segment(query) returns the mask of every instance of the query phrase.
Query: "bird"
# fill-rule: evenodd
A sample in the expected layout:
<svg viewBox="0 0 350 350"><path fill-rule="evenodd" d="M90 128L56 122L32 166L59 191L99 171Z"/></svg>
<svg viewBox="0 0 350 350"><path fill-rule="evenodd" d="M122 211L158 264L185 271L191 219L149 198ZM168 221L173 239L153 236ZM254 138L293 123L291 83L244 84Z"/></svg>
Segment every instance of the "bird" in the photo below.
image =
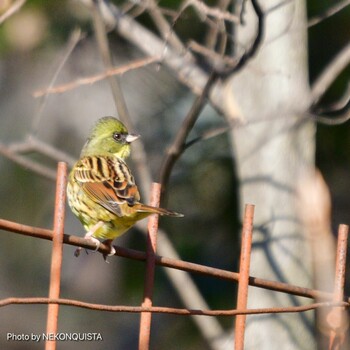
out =
<svg viewBox="0 0 350 350"><path fill-rule="evenodd" d="M112 243L114 239L122 235L138 221L152 214L156 214L174 217L182 217L182 214L162 208L154 207L141 203L139 191L132 174L125 160L130 155L131 149L130 144L138 139L140 135L129 133L125 125L115 117L107 116L99 119L92 129L82 149L79 160L75 164L69 174L67 186L67 197L70 208L80 221L86 231L84 238L94 243L97 251L102 241L109 246L110 252L104 257L116 254ZM75 256L79 256L81 247L75 251Z"/></svg>

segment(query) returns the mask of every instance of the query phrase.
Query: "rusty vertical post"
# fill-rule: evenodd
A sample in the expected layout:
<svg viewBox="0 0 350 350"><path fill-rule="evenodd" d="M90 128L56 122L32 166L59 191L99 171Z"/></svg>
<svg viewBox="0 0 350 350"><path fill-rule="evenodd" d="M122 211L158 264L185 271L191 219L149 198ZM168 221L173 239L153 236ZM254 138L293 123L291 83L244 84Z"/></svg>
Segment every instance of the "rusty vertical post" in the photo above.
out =
<svg viewBox="0 0 350 350"><path fill-rule="evenodd" d="M155 267L155 257L157 241L158 221L158 215L151 215L148 222L147 246L146 255L146 273L144 289L144 299L142 305L144 307L152 307L152 300L154 283ZM150 312L142 312L140 319L139 344L139 350L149 350L151 325L152 313ZM153 183L151 191L151 205L155 207L159 207L161 186L159 183Z"/></svg>
<svg viewBox="0 0 350 350"><path fill-rule="evenodd" d="M338 229L338 239L336 255L335 279L333 302L339 302L343 301L345 281L346 265L347 246L348 242L349 226L341 224ZM346 329L343 329L348 326L344 324L344 317L347 317L344 313L344 308L335 307L331 310L327 317L327 321L329 325L330 329L330 333L329 350L336 350L340 349L343 343L346 332Z"/></svg>
<svg viewBox="0 0 350 350"><path fill-rule="evenodd" d="M56 188L56 193L53 234L52 255L51 260L50 281L49 298L59 298L60 294L60 284L62 260L62 253L64 229L65 209L66 188L67 176L67 164L59 161L58 166ZM48 311L46 333L49 334L56 334L58 327L58 320L59 304L50 304L48 307ZM45 350L56 350L56 340L47 340L45 346Z"/></svg>
<svg viewBox="0 0 350 350"><path fill-rule="evenodd" d="M250 261L251 249L253 229L254 205L250 204L246 204L245 209L242 232L241 245L240 262L239 279L237 301L237 310L245 310L247 306L248 294L248 285L249 279ZM246 315L237 315L235 322L235 350L244 350L244 339L245 329Z"/></svg>

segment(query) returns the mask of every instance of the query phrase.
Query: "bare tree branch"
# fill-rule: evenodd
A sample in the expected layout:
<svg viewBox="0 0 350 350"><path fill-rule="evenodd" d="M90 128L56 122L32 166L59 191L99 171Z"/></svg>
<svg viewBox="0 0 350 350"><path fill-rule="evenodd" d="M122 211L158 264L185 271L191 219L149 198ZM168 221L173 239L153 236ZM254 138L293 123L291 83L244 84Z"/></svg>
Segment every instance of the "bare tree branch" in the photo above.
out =
<svg viewBox="0 0 350 350"><path fill-rule="evenodd" d="M189 305L194 302L205 307L206 303L189 276L184 273L174 272L166 273L181 297L185 305ZM111 61L108 43L104 26L101 20L102 6L107 3L95 0L93 7L94 24L97 38L100 49L104 57L104 61L107 69L111 68ZM141 179L141 188L146 195L151 183L151 173L146 160L147 159L141 142L138 142L134 148L133 154L136 154L137 158L133 158L138 169ZM213 348L216 349L215 341L225 333L216 319L200 319L195 318L195 321L201 330L204 337L211 343ZM164 234L159 233L158 239L163 241L159 246L159 251L161 254L170 252L175 258L179 257L171 242L168 237ZM110 80L115 80L114 86L112 86L113 93L118 97L115 99L119 113L119 102L125 104L122 93L120 86L114 87L119 84L116 81L118 77L111 77ZM181 292L183 284L177 282L180 275L187 280L187 294ZM120 113L121 118L129 128L130 123L127 111L125 106L125 110ZM117 24L120 25L120 18ZM119 98L119 93L122 96ZM98 2L99 7L96 6Z"/></svg>
<svg viewBox="0 0 350 350"><path fill-rule="evenodd" d="M101 15L100 10L101 3L99 0L95 0L92 7L94 27L95 28L97 41L104 63L106 69L109 70L113 68L111 56L105 28ZM143 144L140 141L133 145L134 150L133 155L133 159L135 162L141 182L141 191L144 197L148 199L148 194L152 181L151 173L148 168L147 161L147 156L145 152ZM118 76L110 76L109 80L116 107L120 118L130 131L134 129L127 107L121 86L119 81Z"/></svg>
<svg viewBox="0 0 350 350"><path fill-rule="evenodd" d="M71 34L67 44L62 58L60 58L58 66L55 71L49 85L48 89L52 88L55 82L63 67L67 61L74 49L78 43L84 36L79 29L75 29ZM48 98L48 93L42 94L42 98L39 103L38 109L35 116L33 118L31 128L31 134L35 134Z"/></svg>
<svg viewBox="0 0 350 350"><path fill-rule="evenodd" d="M324 94L332 84L339 75L348 65L350 61L350 43L343 48L325 68L313 84L311 88L311 99L314 105L321 99Z"/></svg>
<svg viewBox="0 0 350 350"><path fill-rule="evenodd" d="M72 157L66 153L47 143L40 140L34 136L30 135L26 141L19 143L14 143L9 145L7 148L13 152L20 153L36 152L56 161L63 161L67 163L71 167L73 166L76 160Z"/></svg>
<svg viewBox="0 0 350 350"><path fill-rule="evenodd" d="M56 180L56 170L54 170L39 163L33 160L31 160L14 152L5 145L0 143L0 154L9 159L13 161L24 168L32 171L38 174L51 180Z"/></svg>
<svg viewBox="0 0 350 350"><path fill-rule="evenodd" d="M26 141L13 143L9 145L0 144L0 154L16 163L24 168L44 177L55 181L57 176L56 169L53 169L23 155L20 153L31 153L35 152L47 157L52 160L61 161L65 161L71 168L75 162L74 158L49 144L46 143L38 139L31 134Z"/></svg>
<svg viewBox="0 0 350 350"><path fill-rule="evenodd" d="M211 88L215 82L217 78L217 73L212 73L201 95L197 97L186 117L173 142L163 160L160 171L160 182L162 186L163 193L166 189L166 188L171 172L175 163L180 156L183 152L187 137L204 107L206 103L206 99L209 92Z"/></svg>
<svg viewBox="0 0 350 350"><path fill-rule="evenodd" d="M112 68L102 73L96 75L78 79L68 83L56 86L34 91L33 94L34 97L40 97L46 94L63 93L84 85L91 85L97 82L112 76L117 75L121 75L131 70L139 69L148 65L159 61L159 57L149 57L147 58L139 59L127 64L117 67Z"/></svg>
<svg viewBox="0 0 350 350"><path fill-rule="evenodd" d="M63 160L71 166L74 164L74 160L71 156L44 142L39 140L35 135L37 126L46 104L48 93L42 95L37 113L33 118L29 134L26 140L21 142L8 145L0 144L0 154L21 166L39 175L47 178L51 180L56 180L56 169L45 166L34 160L20 154L21 153L35 152L57 161ZM56 80L64 65L67 61L77 44L83 37L80 29L75 29L70 36L64 52L63 57L59 59L59 64L53 76L49 85L49 90Z"/></svg>
<svg viewBox="0 0 350 350"><path fill-rule="evenodd" d="M198 0L186 0L183 4L180 9L180 13L184 11L187 7L191 6L195 9L199 16L202 20L206 20L204 19L209 16L214 18L218 20L222 20L227 21L238 24L240 20L237 16L231 13L217 7L213 8L208 6L203 2Z"/></svg>
<svg viewBox="0 0 350 350"><path fill-rule="evenodd" d="M228 67L236 66L238 62L238 58L228 56L224 56L222 53L218 53L213 50L206 47L197 43L197 42L191 40L189 44L189 48L193 51L203 56L209 61L211 66L217 71L221 71Z"/></svg>
<svg viewBox="0 0 350 350"><path fill-rule="evenodd" d="M15 13L26 3L26 0L15 0L12 5L8 8L6 12L0 16L0 24L1 24Z"/></svg>
<svg viewBox="0 0 350 350"><path fill-rule="evenodd" d="M208 31L206 34L206 47L209 49L214 50L217 43L217 40L219 32L219 28L220 26L221 40L223 42L225 42L226 47L227 35L225 28L225 22L222 20L216 19L215 22L216 22L216 26L210 26ZM219 0L217 6L221 11L226 11L226 10L229 5L231 1L229 0ZM223 50L222 54L226 51L224 50Z"/></svg>
<svg viewBox="0 0 350 350"><path fill-rule="evenodd" d="M184 146L185 150L186 149L190 147L199 142L213 138L221 135L230 131L233 126L232 127L228 126L222 126L224 127L220 127L210 130L206 131L199 136L187 142Z"/></svg>
<svg viewBox="0 0 350 350"><path fill-rule="evenodd" d="M159 56L166 65L175 72L179 81L190 88L196 95L200 95L208 79L208 74L199 67L188 52L181 55L170 47L164 44L163 40L158 37L150 31L145 28L129 16L121 13L117 7L110 3L103 2L101 5L101 12L105 21L110 25L112 21L118 33L145 53L150 56ZM209 97L214 108L222 112L221 92L223 87L219 80L215 86ZM79 0L84 3L90 3L90 0Z"/></svg>
<svg viewBox="0 0 350 350"><path fill-rule="evenodd" d="M179 39L167 21L164 17L160 9L156 4L155 0L149 0L145 1L143 0L138 4L147 8L150 15L158 29L159 32L164 40L172 46L176 51L181 52L186 51L186 49L182 42Z"/></svg>
<svg viewBox="0 0 350 350"><path fill-rule="evenodd" d="M308 20L308 26L309 28L316 25L325 20L329 18L339 12L343 9L350 4L350 0L343 0L331 6L331 7L321 14L315 16Z"/></svg>
<svg viewBox="0 0 350 350"><path fill-rule="evenodd" d="M259 2L256 0L251 0L253 8L258 20L257 32L254 41L249 49L240 57L236 66L228 69L222 73L222 76L227 76L232 74L242 69L251 58L255 56L259 49L262 43L264 35L265 27L265 15L260 6Z"/></svg>
<svg viewBox="0 0 350 350"><path fill-rule="evenodd" d="M143 13L148 9L154 7L149 4L145 4L140 2L128 2L119 6L121 7L123 13L127 13L130 15L135 18ZM164 16L168 16L172 18L176 17L177 13L176 11L169 8L167 8L159 6L159 4L155 4L155 5Z"/></svg>
<svg viewBox="0 0 350 350"><path fill-rule="evenodd" d="M342 115L335 117L328 116L318 115L308 113L309 116L313 118L316 122L327 125L331 126L340 125L346 123L349 119L350 121L350 111L349 106L347 109Z"/></svg>
<svg viewBox="0 0 350 350"><path fill-rule="evenodd" d="M331 126L335 126L343 124L350 120L350 111L348 108L347 112L340 116L336 117L325 116L315 115L310 114L316 122L327 125Z"/></svg>
<svg viewBox="0 0 350 350"><path fill-rule="evenodd" d="M324 114L336 112L341 110L345 108L350 102L350 81L349 81L345 90L343 94L338 101L332 102L331 104L324 106L316 106L314 107L314 111L318 114Z"/></svg>
<svg viewBox="0 0 350 350"><path fill-rule="evenodd" d="M235 10L236 16L239 16L240 22L240 24L244 25L245 24L244 19L244 15L246 11L246 3L248 3L244 0L237 0L236 3Z"/></svg>
<svg viewBox="0 0 350 350"><path fill-rule="evenodd" d="M309 114L313 119L322 124L333 126L334 125L339 125L343 124L349 120L350 120L350 103L349 84L346 94L346 102L342 96L341 100L333 104L329 107L317 108L311 111Z"/></svg>
<svg viewBox="0 0 350 350"><path fill-rule="evenodd" d="M93 0L91 9L94 29L96 37L98 48L101 55L102 60L107 71L113 69L112 60L107 37L106 33L106 29L101 17L100 10L100 0ZM118 112L120 118L131 130L131 122L130 117L125 100L119 81L118 76L109 76L108 79L110 85L114 100L116 108Z"/></svg>

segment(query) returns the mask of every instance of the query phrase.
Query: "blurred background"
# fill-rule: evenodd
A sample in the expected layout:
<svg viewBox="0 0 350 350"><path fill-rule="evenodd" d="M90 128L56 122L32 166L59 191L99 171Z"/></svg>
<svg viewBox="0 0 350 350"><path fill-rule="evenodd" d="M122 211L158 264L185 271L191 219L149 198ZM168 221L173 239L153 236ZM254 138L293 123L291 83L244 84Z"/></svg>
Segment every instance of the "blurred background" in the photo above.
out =
<svg viewBox="0 0 350 350"><path fill-rule="evenodd" d="M86 36L77 45L56 80L56 85L103 72L103 67L94 37L90 13L79 1L38 1L27 1L19 11L0 25L0 144L23 142L30 134L77 159L92 124L101 116L117 114L108 81L103 80L92 85L85 85L65 93L51 95L45 100L33 97L34 91L47 87L62 58L68 39L74 28L80 27ZM223 269L237 271L238 241L241 219L237 214L237 194L233 161L226 133L196 144L187 150L176 164L169 183L166 207L184 213L184 219L163 218L160 224L166 231L182 259ZM125 73L120 79L135 129L142 137L154 179L156 179L165 153L194 99L194 95L180 84L164 66L151 66ZM83 254L78 258L73 257L75 247L65 246L62 273L62 297L95 303L123 305L140 305L143 296L144 264L121 258L112 258L107 265L99 254ZM0 231L0 299L11 297L48 296L51 250L51 242ZM1 155L0 160L0 218L40 227L51 228L53 224L54 196L55 185L54 181L34 173ZM317 126L317 165L321 170L331 190L333 206L333 229L335 233L339 223L350 223L350 167L350 129L348 123L338 126ZM59 317L59 331L64 332L101 332L104 342L69 343L69 349L136 349L138 341L139 314L97 312L61 306ZM336 15L309 30L309 60L310 82L314 80L326 65L349 41L349 24L350 6ZM47 307L42 305L4 307L0 309L0 348L23 349L42 348L42 344L6 342L6 333L45 333ZM153 316L152 341L160 349L209 349L190 318L158 314ZM232 308L235 301L235 284L194 275L193 279L211 308ZM184 307L161 269L157 267L154 303L160 306ZM117 66L142 56L130 45L111 31L109 37L114 62ZM205 108L189 138L194 138L207 130L225 125L223 118L210 108ZM189 12L177 24L176 30L184 37L201 38L203 24ZM323 102L326 105L340 98L349 83L350 66L333 85ZM114 243L134 249L145 250L145 238L137 229L133 229ZM67 207L66 233L83 235L83 228ZM323 11L330 5L328 1L307 1L309 18ZM32 152L29 156L56 170L56 162ZM229 332L233 326L233 319L221 317L220 322ZM168 0L160 3L167 8L178 8L179 1ZM0 10L3 14L13 3L9 0L0 3ZM142 24L152 26L146 15L141 15L138 19ZM349 280L346 294L350 293Z"/></svg>

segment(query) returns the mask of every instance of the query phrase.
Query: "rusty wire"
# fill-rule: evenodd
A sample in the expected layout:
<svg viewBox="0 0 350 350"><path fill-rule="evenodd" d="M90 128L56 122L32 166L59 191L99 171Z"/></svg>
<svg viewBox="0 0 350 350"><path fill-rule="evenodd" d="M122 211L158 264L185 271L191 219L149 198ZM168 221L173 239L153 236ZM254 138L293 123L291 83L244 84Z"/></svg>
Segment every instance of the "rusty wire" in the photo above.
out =
<svg viewBox="0 0 350 350"><path fill-rule="evenodd" d="M0 229L34 237L53 241L50 287L49 298L8 298L0 300L0 307L16 304L48 304L47 330L53 332L57 330L58 306L63 305L102 311L141 313L139 350L145 350L149 349L151 322L151 314L160 313L183 315L224 316L244 316L236 322L236 333L241 334L237 349L243 349L244 342L245 315L257 314L302 312L322 308L330 308L330 344L329 349L337 350L344 340L344 336L339 338L339 328L336 324L341 324L342 311L350 306L350 298L344 295L345 267L347 242L349 227L345 225L339 225L339 232L336 262L336 276L334 293L329 293L318 290L290 285L285 283L271 281L249 276L250 254L253 223L254 206L247 205L243 224L240 273L232 272L215 268L155 255L158 225L156 217L150 217L149 226L149 234L147 246L147 253L115 246L117 256L124 257L146 262L146 274L144 300L141 306L109 305L89 303L77 300L59 298L60 276L62 261L62 247L63 243L95 250L95 245L80 237L64 234L64 215L66 175L67 167L63 162L58 165L58 173L56 191L54 230L52 230L24 225L9 221L0 219ZM174 308L170 307L153 306L152 300L155 265L178 269L232 281L239 281L238 305L236 309L222 310L203 310ZM306 305L282 307L247 309L247 291L248 285L315 299L322 301ZM160 186L156 183L152 189L153 203L156 207L159 203ZM99 251L105 254L111 250L108 246L101 244ZM46 343L46 349L55 349L55 343ZM341 334L346 334L344 326Z"/></svg>
<svg viewBox="0 0 350 350"><path fill-rule="evenodd" d="M167 307L157 306L148 307L119 305L110 305L85 302L79 300L67 299L63 298L53 299L42 297L28 297L18 298L13 297L0 300L0 307L3 307L11 305L30 304L56 304L81 308L99 311L135 313L147 312L178 315L181 316L197 315L202 316L233 316L245 314L245 315L279 313L285 313L304 312L321 308L344 307L350 307L349 302L332 302L332 301L312 303L307 305L284 307L258 308L240 310L236 309L214 310L209 310L187 309Z"/></svg>
<svg viewBox="0 0 350 350"><path fill-rule="evenodd" d="M229 281L239 281L239 273L220 269L212 267L156 255L155 260L156 265L182 270L188 272L196 273L221 279ZM304 287L296 286L281 282L268 280L252 276L249 276L249 285L252 286L308 298L329 301L334 297L332 293ZM24 235L48 240L52 240L53 234L52 230L25 225L2 219L0 219L0 229ZM113 246L116 250L116 256L142 261L146 261L146 253L141 251L117 246ZM96 246L89 241L79 236L64 234L63 242L70 245L80 247L91 250L96 250ZM102 243L98 251L105 254L110 252L110 248ZM344 296L344 301L350 302L350 296Z"/></svg>

